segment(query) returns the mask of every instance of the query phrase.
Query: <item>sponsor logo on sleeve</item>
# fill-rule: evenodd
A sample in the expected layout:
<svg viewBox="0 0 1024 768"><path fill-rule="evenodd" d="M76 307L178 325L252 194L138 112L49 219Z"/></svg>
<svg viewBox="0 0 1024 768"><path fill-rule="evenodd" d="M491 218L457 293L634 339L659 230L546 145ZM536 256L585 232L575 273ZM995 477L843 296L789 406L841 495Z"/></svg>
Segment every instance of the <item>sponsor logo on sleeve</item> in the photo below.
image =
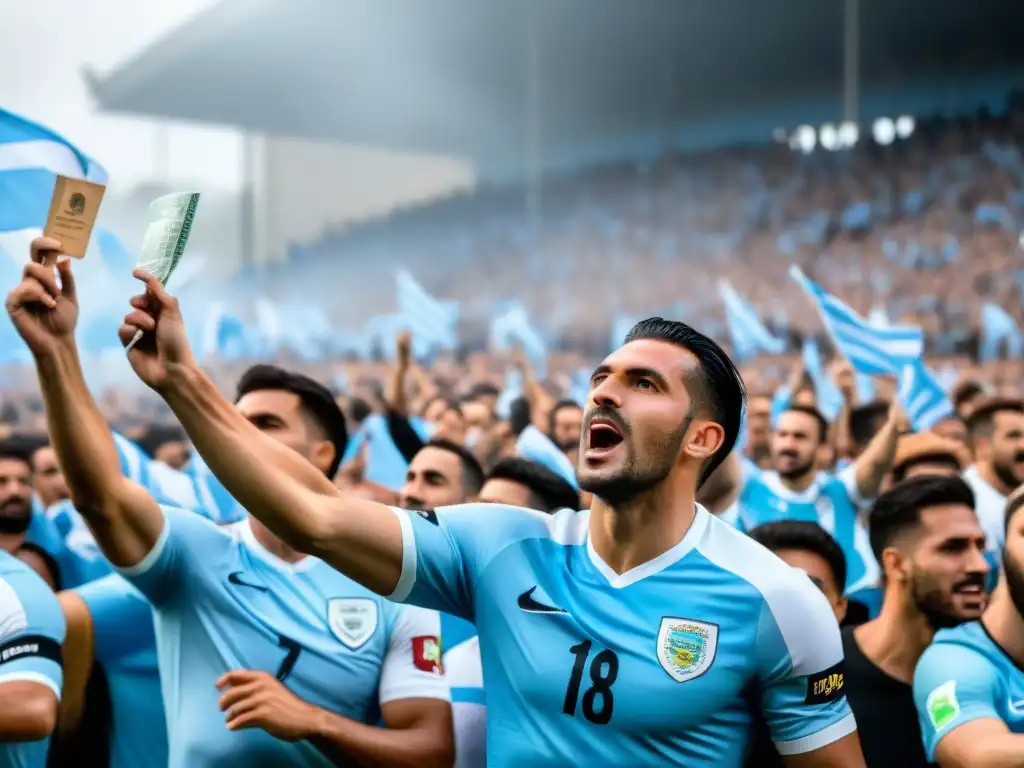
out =
<svg viewBox="0 0 1024 768"><path fill-rule="evenodd" d="M808 676L807 691L805 703L811 705L819 705L836 701L845 695L844 665L842 661L821 672Z"/></svg>
<svg viewBox="0 0 1024 768"><path fill-rule="evenodd" d="M412 645L413 663L416 668L424 672L434 673L438 675L443 675L441 643L440 638L436 636L420 636L412 638Z"/></svg>
<svg viewBox="0 0 1024 768"><path fill-rule="evenodd" d="M438 526L439 522L435 512L432 510L408 510L412 513L420 517L433 525Z"/></svg>
<svg viewBox="0 0 1024 768"><path fill-rule="evenodd" d="M26 658L40 658L61 664L61 652L60 645L51 638L39 635L25 635L0 645L0 665Z"/></svg>
<svg viewBox="0 0 1024 768"><path fill-rule="evenodd" d="M960 713L960 707L956 692L956 680L950 680L936 687L928 696L926 702L926 710L930 723L937 732L955 720Z"/></svg>

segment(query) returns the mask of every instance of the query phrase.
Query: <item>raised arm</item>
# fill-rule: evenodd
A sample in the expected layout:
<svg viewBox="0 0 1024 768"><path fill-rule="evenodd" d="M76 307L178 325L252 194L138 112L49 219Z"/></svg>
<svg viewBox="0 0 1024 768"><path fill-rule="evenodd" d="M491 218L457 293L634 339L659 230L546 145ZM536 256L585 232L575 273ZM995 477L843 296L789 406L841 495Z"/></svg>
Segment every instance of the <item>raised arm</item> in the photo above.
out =
<svg viewBox="0 0 1024 768"><path fill-rule="evenodd" d="M886 475L892 467L899 438L908 431L909 427L907 418L895 397L889 410L886 422L869 443L862 454L853 465L858 493L861 499L872 499L877 496Z"/></svg>
<svg viewBox="0 0 1024 768"><path fill-rule="evenodd" d="M381 594L392 594L402 573L403 546L400 519L382 505L344 493L301 455L266 435L241 416L197 365L187 341L178 303L155 278L140 272L135 274L146 284L146 293L132 299L133 311L128 314L118 334L126 345L139 328L146 333L128 356L137 375L167 401L197 450L231 495L249 512L295 549L316 555L356 581Z"/></svg>
<svg viewBox="0 0 1024 768"><path fill-rule="evenodd" d="M164 526L160 507L143 488L123 476L117 452L110 429L85 383L74 338L78 314L78 303L70 261L59 263L60 284L55 276L53 266L59 252L59 242L39 237L32 243L31 262L25 267L23 280L8 296L7 309L18 331L33 354L44 402L49 434L65 476L72 500L92 531L103 553L116 567L137 565L153 548Z"/></svg>

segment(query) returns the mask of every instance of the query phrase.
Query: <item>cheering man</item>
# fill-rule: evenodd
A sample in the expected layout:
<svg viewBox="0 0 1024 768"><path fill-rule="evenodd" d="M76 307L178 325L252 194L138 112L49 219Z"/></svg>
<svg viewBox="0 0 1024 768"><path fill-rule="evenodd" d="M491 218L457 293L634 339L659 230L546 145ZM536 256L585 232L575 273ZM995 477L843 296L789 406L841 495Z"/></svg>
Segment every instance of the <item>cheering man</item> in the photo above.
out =
<svg viewBox="0 0 1024 768"><path fill-rule="evenodd" d="M854 720L844 697L840 632L827 602L810 580L695 503L696 488L735 444L743 405L743 384L735 367L716 343L682 323L653 318L636 324L623 345L594 370L582 434L578 470L580 485L596 497L590 512L564 511L552 516L516 507L471 504L428 511L402 511L344 494L302 457L259 431L226 401L192 358L177 302L157 280L139 272L147 291L137 298L119 333L126 344L139 328L145 337L128 355L135 372L168 401L197 449L234 497L292 547L315 554L380 595L462 616L477 625L488 696L488 765L740 765L754 716L764 716L780 753L794 766L864 766Z"/></svg>
<svg viewBox="0 0 1024 768"><path fill-rule="evenodd" d="M7 301L8 312L35 358L51 437L76 507L91 528L103 553L154 606L159 666L164 689L170 768L221 768L288 765L327 766L339 761L392 766L446 766L452 761L452 727L448 688L440 674L439 619L435 612L390 604L318 561L294 550L249 517L225 530L197 514L159 505L145 489L122 475L114 439L84 381L73 338L79 308L69 261L60 262L60 286L53 271L59 243L41 237L32 244L32 261ZM307 378L268 366L257 366L242 377L235 409L245 424L331 484L347 440L343 417L328 389ZM262 472L275 474L270 464Z"/></svg>

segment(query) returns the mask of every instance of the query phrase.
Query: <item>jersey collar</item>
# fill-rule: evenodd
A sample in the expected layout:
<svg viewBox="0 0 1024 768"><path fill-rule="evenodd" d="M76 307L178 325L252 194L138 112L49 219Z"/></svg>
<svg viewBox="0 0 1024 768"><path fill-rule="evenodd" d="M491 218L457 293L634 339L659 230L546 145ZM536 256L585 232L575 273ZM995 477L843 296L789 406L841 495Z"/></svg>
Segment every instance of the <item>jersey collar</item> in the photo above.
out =
<svg viewBox="0 0 1024 768"><path fill-rule="evenodd" d="M593 547L592 540L588 532L586 538L586 550L593 566L607 581L611 587L618 589L629 586L657 573L674 564L695 547L702 537L707 527L711 515L701 505L697 503L693 521L681 540L671 548L660 555L621 574L616 573L600 556Z"/></svg>
<svg viewBox="0 0 1024 768"><path fill-rule="evenodd" d="M317 558L308 555L294 563L288 563L278 557L265 548L255 537L250 524L250 519L247 515L244 519L235 524L241 541L254 555L271 567L281 572L293 574L307 571L319 562Z"/></svg>

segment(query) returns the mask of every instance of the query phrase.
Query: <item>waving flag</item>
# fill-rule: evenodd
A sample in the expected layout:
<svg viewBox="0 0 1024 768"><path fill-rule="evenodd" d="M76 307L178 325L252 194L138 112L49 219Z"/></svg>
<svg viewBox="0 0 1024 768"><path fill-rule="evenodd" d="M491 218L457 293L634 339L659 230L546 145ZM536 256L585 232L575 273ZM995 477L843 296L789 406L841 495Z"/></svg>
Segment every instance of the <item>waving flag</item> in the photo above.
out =
<svg viewBox="0 0 1024 768"><path fill-rule="evenodd" d="M981 362L988 362L997 358L1001 344L1006 340L1008 356L1012 358L1020 357L1024 348L1024 336L1013 317L998 305L987 301L981 311L981 341L979 355Z"/></svg>
<svg viewBox="0 0 1024 768"><path fill-rule="evenodd" d="M816 406L823 416L829 421L834 421L839 414L845 402L843 395L833 381L826 373L817 343L813 338L806 338L803 343L803 366L814 387L816 395Z"/></svg>
<svg viewBox="0 0 1024 768"><path fill-rule="evenodd" d="M718 291L724 307L726 320L735 356L741 359L750 357L759 353L779 354L784 350L785 342L781 339L775 337L765 326L755 308L726 281L719 281Z"/></svg>
<svg viewBox="0 0 1024 768"><path fill-rule="evenodd" d="M524 307L518 303L512 303L492 321L490 332L491 347L498 351L507 351L513 347L520 347L526 355L538 376L542 377L546 376L547 348L543 339L533 326Z"/></svg>
<svg viewBox="0 0 1024 768"><path fill-rule="evenodd" d="M899 377L898 396L915 431L925 431L931 429L936 423L949 416L955 411L940 382L920 359L911 364L904 366Z"/></svg>
<svg viewBox="0 0 1024 768"><path fill-rule="evenodd" d="M457 344L458 305L454 303L441 301L432 296L405 270L400 270L396 276L399 312L405 323L406 329L411 332L414 340L421 340L434 348L453 350Z"/></svg>
<svg viewBox="0 0 1024 768"><path fill-rule="evenodd" d="M912 363L920 358L923 352L924 337L921 328L912 326L892 326L885 328L874 327L845 303L808 279L798 267L791 266L790 275L813 301L835 346L857 371L864 374L898 376L904 365Z"/></svg>

